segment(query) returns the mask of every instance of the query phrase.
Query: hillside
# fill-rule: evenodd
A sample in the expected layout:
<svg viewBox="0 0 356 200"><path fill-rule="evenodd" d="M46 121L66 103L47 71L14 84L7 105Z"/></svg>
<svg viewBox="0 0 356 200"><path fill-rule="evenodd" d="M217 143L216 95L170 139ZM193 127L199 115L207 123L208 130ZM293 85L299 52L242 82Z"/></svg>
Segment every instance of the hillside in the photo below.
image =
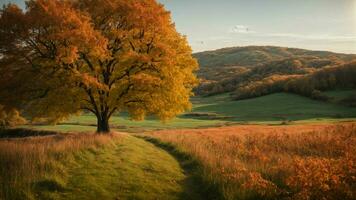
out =
<svg viewBox="0 0 356 200"><path fill-rule="evenodd" d="M193 108L193 112L200 113L205 113L216 114L221 117L225 116L226 120L238 122L272 122L274 121L278 123L285 120L290 120L294 121L303 120L332 119L330 118L351 118L356 117L356 108L350 108L345 106L324 102L317 101L297 95L285 93L278 93L255 98L236 101L229 100L229 96L227 94L217 95L212 97L202 98L194 102L196 106Z"/></svg>
<svg viewBox="0 0 356 200"><path fill-rule="evenodd" d="M200 69L197 74L201 81L201 85L194 91L199 95L212 95L221 93L234 91L238 86L245 85L251 82L258 81L273 75L306 75L317 71L326 67L342 65L356 59L356 55L335 53L326 51L313 51L301 49L267 46L250 46L246 47L236 47L220 49L215 51L210 51L193 54L200 64Z"/></svg>
<svg viewBox="0 0 356 200"><path fill-rule="evenodd" d="M351 63L329 67L325 67L303 75L278 75L278 73L256 81L251 80L247 81L245 85L238 85L233 93L234 99L238 100L256 97L279 92L286 92L293 93L312 98L318 100L327 101L330 99L321 93L321 91L331 90L335 89L356 88L356 62L351 62ZM352 98L346 102L354 101ZM283 70L279 70L280 73Z"/></svg>
<svg viewBox="0 0 356 200"><path fill-rule="evenodd" d="M349 54L344 54L336 53L325 51L314 51L302 49L281 47L271 46L248 46L246 47L233 47L220 49L212 51L199 52L194 54L194 57L197 58L201 68L209 67L238 66L255 66L259 64L268 62L287 58L304 57L313 57L321 59L329 59L333 57L333 59L338 59L346 62L356 58L355 55Z"/></svg>

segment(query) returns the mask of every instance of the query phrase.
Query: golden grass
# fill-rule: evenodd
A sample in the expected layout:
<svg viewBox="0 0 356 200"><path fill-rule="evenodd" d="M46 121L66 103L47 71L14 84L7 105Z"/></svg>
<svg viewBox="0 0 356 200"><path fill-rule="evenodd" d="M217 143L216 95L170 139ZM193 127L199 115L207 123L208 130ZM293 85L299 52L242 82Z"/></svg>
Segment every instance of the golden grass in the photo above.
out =
<svg viewBox="0 0 356 200"><path fill-rule="evenodd" d="M83 150L94 149L112 143L114 138L121 138L116 134L107 135L87 134L68 134L64 135L58 134L57 135L37 137L33 137L14 139L0 139L0 199L29 199L34 198L31 192L36 187L40 186L42 181L48 187L54 187L53 190L60 189L62 181L61 179L66 176L64 164L73 160L73 153L77 153Z"/></svg>
<svg viewBox="0 0 356 200"><path fill-rule="evenodd" d="M201 163L202 169L202 178L213 185L217 186L225 199L348 199L356 199L356 123L347 123L335 125L305 125L283 126L244 126L204 129L169 131L162 131L149 133L150 136L175 145L179 150L191 155Z"/></svg>

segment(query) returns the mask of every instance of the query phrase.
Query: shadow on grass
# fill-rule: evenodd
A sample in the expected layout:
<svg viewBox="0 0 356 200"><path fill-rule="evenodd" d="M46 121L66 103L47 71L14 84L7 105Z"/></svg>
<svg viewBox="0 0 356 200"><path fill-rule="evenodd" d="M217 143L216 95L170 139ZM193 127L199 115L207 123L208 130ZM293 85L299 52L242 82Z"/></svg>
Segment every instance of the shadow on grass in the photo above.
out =
<svg viewBox="0 0 356 200"><path fill-rule="evenodd" d="M21 138L25 137L42 136L54 135L58 134L57 132L53 131L44 131L28 129L16 128L18 129L0 129L0 138Z"/></svg>
<svg viewBox="0 0 356 200"><path fill-rule="evenodd" d="M207 200L218 200L223 199L223 197L217 186L210 183L202 176L203 172L202 171L202 164L191 156L183 152L178 149L173 145L168 143L165 143L157 139L146 136L142 136L136 135L136 137L140 138L155 145L157 147L162 149L166 151L170 154L178 161L180 165L187 177L182 184L185 191L180 195L180 199L189 200L187 199L194 200L202 199Z"/></svg>
<svg viewBox="0 0 356 200"><path fill-rule="evenodd" d="M50 192L59 191L64 191L65 189L65 185L62 181L55 179L46 179L39 181L35 183L34 182L34 187L35 187L37 191L52 191Z"/></svg>

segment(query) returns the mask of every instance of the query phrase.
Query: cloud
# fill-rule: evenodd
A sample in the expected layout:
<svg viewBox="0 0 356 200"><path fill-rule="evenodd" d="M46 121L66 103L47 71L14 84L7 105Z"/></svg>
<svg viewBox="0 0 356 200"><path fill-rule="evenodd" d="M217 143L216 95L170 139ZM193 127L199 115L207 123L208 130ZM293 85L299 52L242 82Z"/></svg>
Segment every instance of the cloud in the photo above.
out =
<svg viewBox="0 0 356 200"><path fill-rule="evenodd" d="M244 34L251 33L255 33L254 31L250 31L252 30L248 27L244 25L235 25L234 27L230 28L229 33L237 33Z"/></svg>

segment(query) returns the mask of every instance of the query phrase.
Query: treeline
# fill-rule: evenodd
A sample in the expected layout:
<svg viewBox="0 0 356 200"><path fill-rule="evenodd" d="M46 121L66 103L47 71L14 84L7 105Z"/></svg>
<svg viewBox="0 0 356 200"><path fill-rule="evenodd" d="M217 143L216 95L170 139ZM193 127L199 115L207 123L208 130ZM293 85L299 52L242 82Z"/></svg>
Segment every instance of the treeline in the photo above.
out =
<svg viewBox="0 0 356 200"><path fill-rule="evenodd" d="M313 98L314 99L327 101L329 97L323 95L321 91L329 90L337 88L356 88L356 62L353 62L333 67L328 67L320 69L312 73L305 75L276 75L270 76L259 81L254 81L242 86L240 86L234 91L232 95L235 100L239 100L243 99L256 97L278 92L289 92ZM354 100L350 96L348 99L344 99L345 103L353 105Z"/></svg>
<svg viewBox="0 0 356 200"><path fill-rule="evenodd" d="M252 82L256 82L260 81L271 76L282 75L299 75L308 74L313 72L317 70L322 64L331 65L337 62L332 61L326 62L325 60L321 60L315 57L301 57L297 58L290 58L277 60L255 66L257 67L245 68L238 73L236 73L228 78L224 79L220 77L220 81L216 80L216 79L211 82L207 81L203 82L194 92L198 95L204 95L208 96L228 92L233 92L237 88L244 86ZM216 76L219 74L219 70L215 70ZM225 70L229 69L224 68Z"/></svg>
<svg viewBox="0 0 356 200"><path fill-rule="evenodd" d="M332 89L337 88L356 88L356 61L351 63L335 67L325 68L309 75L296 79L287 82L285 88L284 88L286 92L291 92L299 94L306 96L312 96L315 90L323 91Z"/></svg>
<svg viewBox="0 0 356 200"><path fill-rule="evenodd" d="M273 75L271 76L263 79L259 81L250 82L249 84L242 86L238 87L232 94L233 99L238 100L252 98L270 94L273 93L282 92L284 89L286 82L291 81L292 79L301 77L303 75Z"/></svg>

